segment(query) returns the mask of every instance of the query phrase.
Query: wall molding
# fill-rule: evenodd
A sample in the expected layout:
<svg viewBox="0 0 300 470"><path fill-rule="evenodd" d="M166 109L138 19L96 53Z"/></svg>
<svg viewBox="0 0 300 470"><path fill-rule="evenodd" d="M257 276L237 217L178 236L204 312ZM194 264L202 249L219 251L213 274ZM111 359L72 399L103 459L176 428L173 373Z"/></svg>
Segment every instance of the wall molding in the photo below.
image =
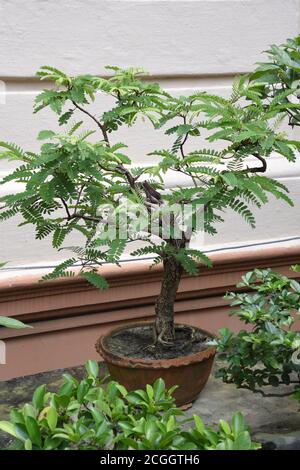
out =
<svg viewBox="0 0 300 470"><path fill-rule="evenodd" d="M111 288L106 291L98 291L78 277L40 283L40 273L18 276L0 280L0 315L13 316L30 324L33 329L17 330L0 329L0 339L4 340L7 346L7 365L0 365L0 376L1 380L48 370L82 364L87 358L96 358L94 344L98 336L113 327L137 319L148 319L153 317L153 308L155 297L159 291L162 268L158 266L149 271L150 262L140 262L123 263L122 268L114 266L104 266L101 272L108 280ZM292 246L261 247L256 250L230 251L211 254L214 265L212 269L201 267L200 275L196 277L184 276L181 282L175 308L177 320L196 325L215 332L222 326L229 326L235 329L239 329L239 322L233 317L228 316L228 303L222 297L228 290L232 290L242 274L256 267L271 267L290 276L289 266L300 262L300 244Z"/></svg>

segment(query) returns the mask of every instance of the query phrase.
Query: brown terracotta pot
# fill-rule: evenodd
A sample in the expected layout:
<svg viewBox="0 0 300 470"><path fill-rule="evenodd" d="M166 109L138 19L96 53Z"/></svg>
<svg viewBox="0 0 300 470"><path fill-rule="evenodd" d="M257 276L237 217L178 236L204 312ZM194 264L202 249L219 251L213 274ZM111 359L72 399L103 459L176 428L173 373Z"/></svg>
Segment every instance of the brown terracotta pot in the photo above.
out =
<svg viewBox="0 0 300 470"><path fill-rule="evenodd" d="M151 324L151 322L138 322L115 328L107 334L100 337L96 344L96 350L105 361L112 378L122 384L130 391L143 388L148 384L152 384L157 378L163 378L168 388L178 384L178 388L174 394L177 406L182 406L193 402L204 387L210 375L216 350L214 347L209 347L205 350L193 354L172 359L160 360L156 360L133 358L118 355L111 353L107 346L107 338L118 331L124 330L137 326L145 326ZM214 336L204 330L199 330L210 337Z"/></svg>

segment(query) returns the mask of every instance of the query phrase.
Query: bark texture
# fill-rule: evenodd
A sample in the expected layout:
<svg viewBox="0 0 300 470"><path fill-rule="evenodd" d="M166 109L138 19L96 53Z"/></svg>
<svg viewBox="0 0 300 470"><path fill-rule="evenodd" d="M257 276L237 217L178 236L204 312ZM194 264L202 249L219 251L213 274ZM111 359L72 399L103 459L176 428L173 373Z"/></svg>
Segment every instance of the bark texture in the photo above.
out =
<svg viewBox="0 0 300 470"><path fill-rule="evenodd" d="M155 324L156 342L163 344L171 343L175 340L174 317L174 305L177 292L182 273L182 267L174 257L168 257L163 261L164 271L160 294L157 299L155 305L155 309L156 317Z"/></svg>

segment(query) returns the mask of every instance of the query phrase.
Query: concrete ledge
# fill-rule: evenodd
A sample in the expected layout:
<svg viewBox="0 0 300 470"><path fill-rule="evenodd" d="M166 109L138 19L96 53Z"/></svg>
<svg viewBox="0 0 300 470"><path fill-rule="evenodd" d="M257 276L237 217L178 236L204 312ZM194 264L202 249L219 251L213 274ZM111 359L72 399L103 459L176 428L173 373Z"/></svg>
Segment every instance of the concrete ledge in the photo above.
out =
<svg viewBox="0 0 300 470"><path fill-rule="evenodd" d="M107 265L101 271L110 284L110 289L103 291L95 289L82 279L77 277L42 283L38 282L43 273L10 275L0 279L0 315L13 316L32 325L33 329L17 330L0 329L0 338L6 342L7 350L7 365L0 365L0 379L5 380L13 377L82 364L89 358L98 358L93 346L99 336L113 327L137 319L149 319L154 315L153 303L159 291L162 267L158 266L149 271L150 261L124 262L121 268ZM236 318L228 316L228 303L222 298L228 290L232 290L242 274L256 267L270 267L290 275L289 266L300 262L300 246L287 246L257 247L252 249L214 253L211 257L214 265L213 269L201 268L200 276L194 277L184 276L181 282L175 308L177 321L195 325L214 332L225 326L237 330L240 325Z"/></svg>

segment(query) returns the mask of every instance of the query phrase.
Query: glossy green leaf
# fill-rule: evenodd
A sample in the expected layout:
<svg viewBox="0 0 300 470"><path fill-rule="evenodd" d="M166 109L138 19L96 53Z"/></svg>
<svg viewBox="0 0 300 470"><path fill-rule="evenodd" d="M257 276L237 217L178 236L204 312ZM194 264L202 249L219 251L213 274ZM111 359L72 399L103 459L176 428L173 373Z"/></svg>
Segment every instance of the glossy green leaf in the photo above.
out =
<svg viewBox="0 0 300 470"><path fill-rule="evenodd" d="M95 379L98 377L99 373L99 366L96 360L90 360L86 362L85 367L89 375Z"/></svg>
<svg viewBox="0 0 300 470"><path fill-rule="evenodd" d="M0 326L2 326L8 328L22 329L25 328L33 328L29 325L27 325L20 321L13 318L9 317L0 316Z"/></svg>
<svg viewBox="0 0 300 470"><path fill-rule="evenodd" d="M39 447L41 447L42 442L40 429L36 420L30 416L27 416L25 419L26 428L28 432L30 439L32 443Z"/></svg>
<svg viewBox="0 0 300 470"><path fill-rule="evenodd" d="M58 415L56 409L52 407L51 406L47 412L47 422L51 431L54 431L55 427L56 429L58 419Z"/></svg>
<svg viewBox="0 0 300 470"><path fill-rule="evenodd" d="M46 387L45 385L41 385L34 392L32 401L33 405L38 411L42 409L44 405L44 399L46 392Z"/></svg>

